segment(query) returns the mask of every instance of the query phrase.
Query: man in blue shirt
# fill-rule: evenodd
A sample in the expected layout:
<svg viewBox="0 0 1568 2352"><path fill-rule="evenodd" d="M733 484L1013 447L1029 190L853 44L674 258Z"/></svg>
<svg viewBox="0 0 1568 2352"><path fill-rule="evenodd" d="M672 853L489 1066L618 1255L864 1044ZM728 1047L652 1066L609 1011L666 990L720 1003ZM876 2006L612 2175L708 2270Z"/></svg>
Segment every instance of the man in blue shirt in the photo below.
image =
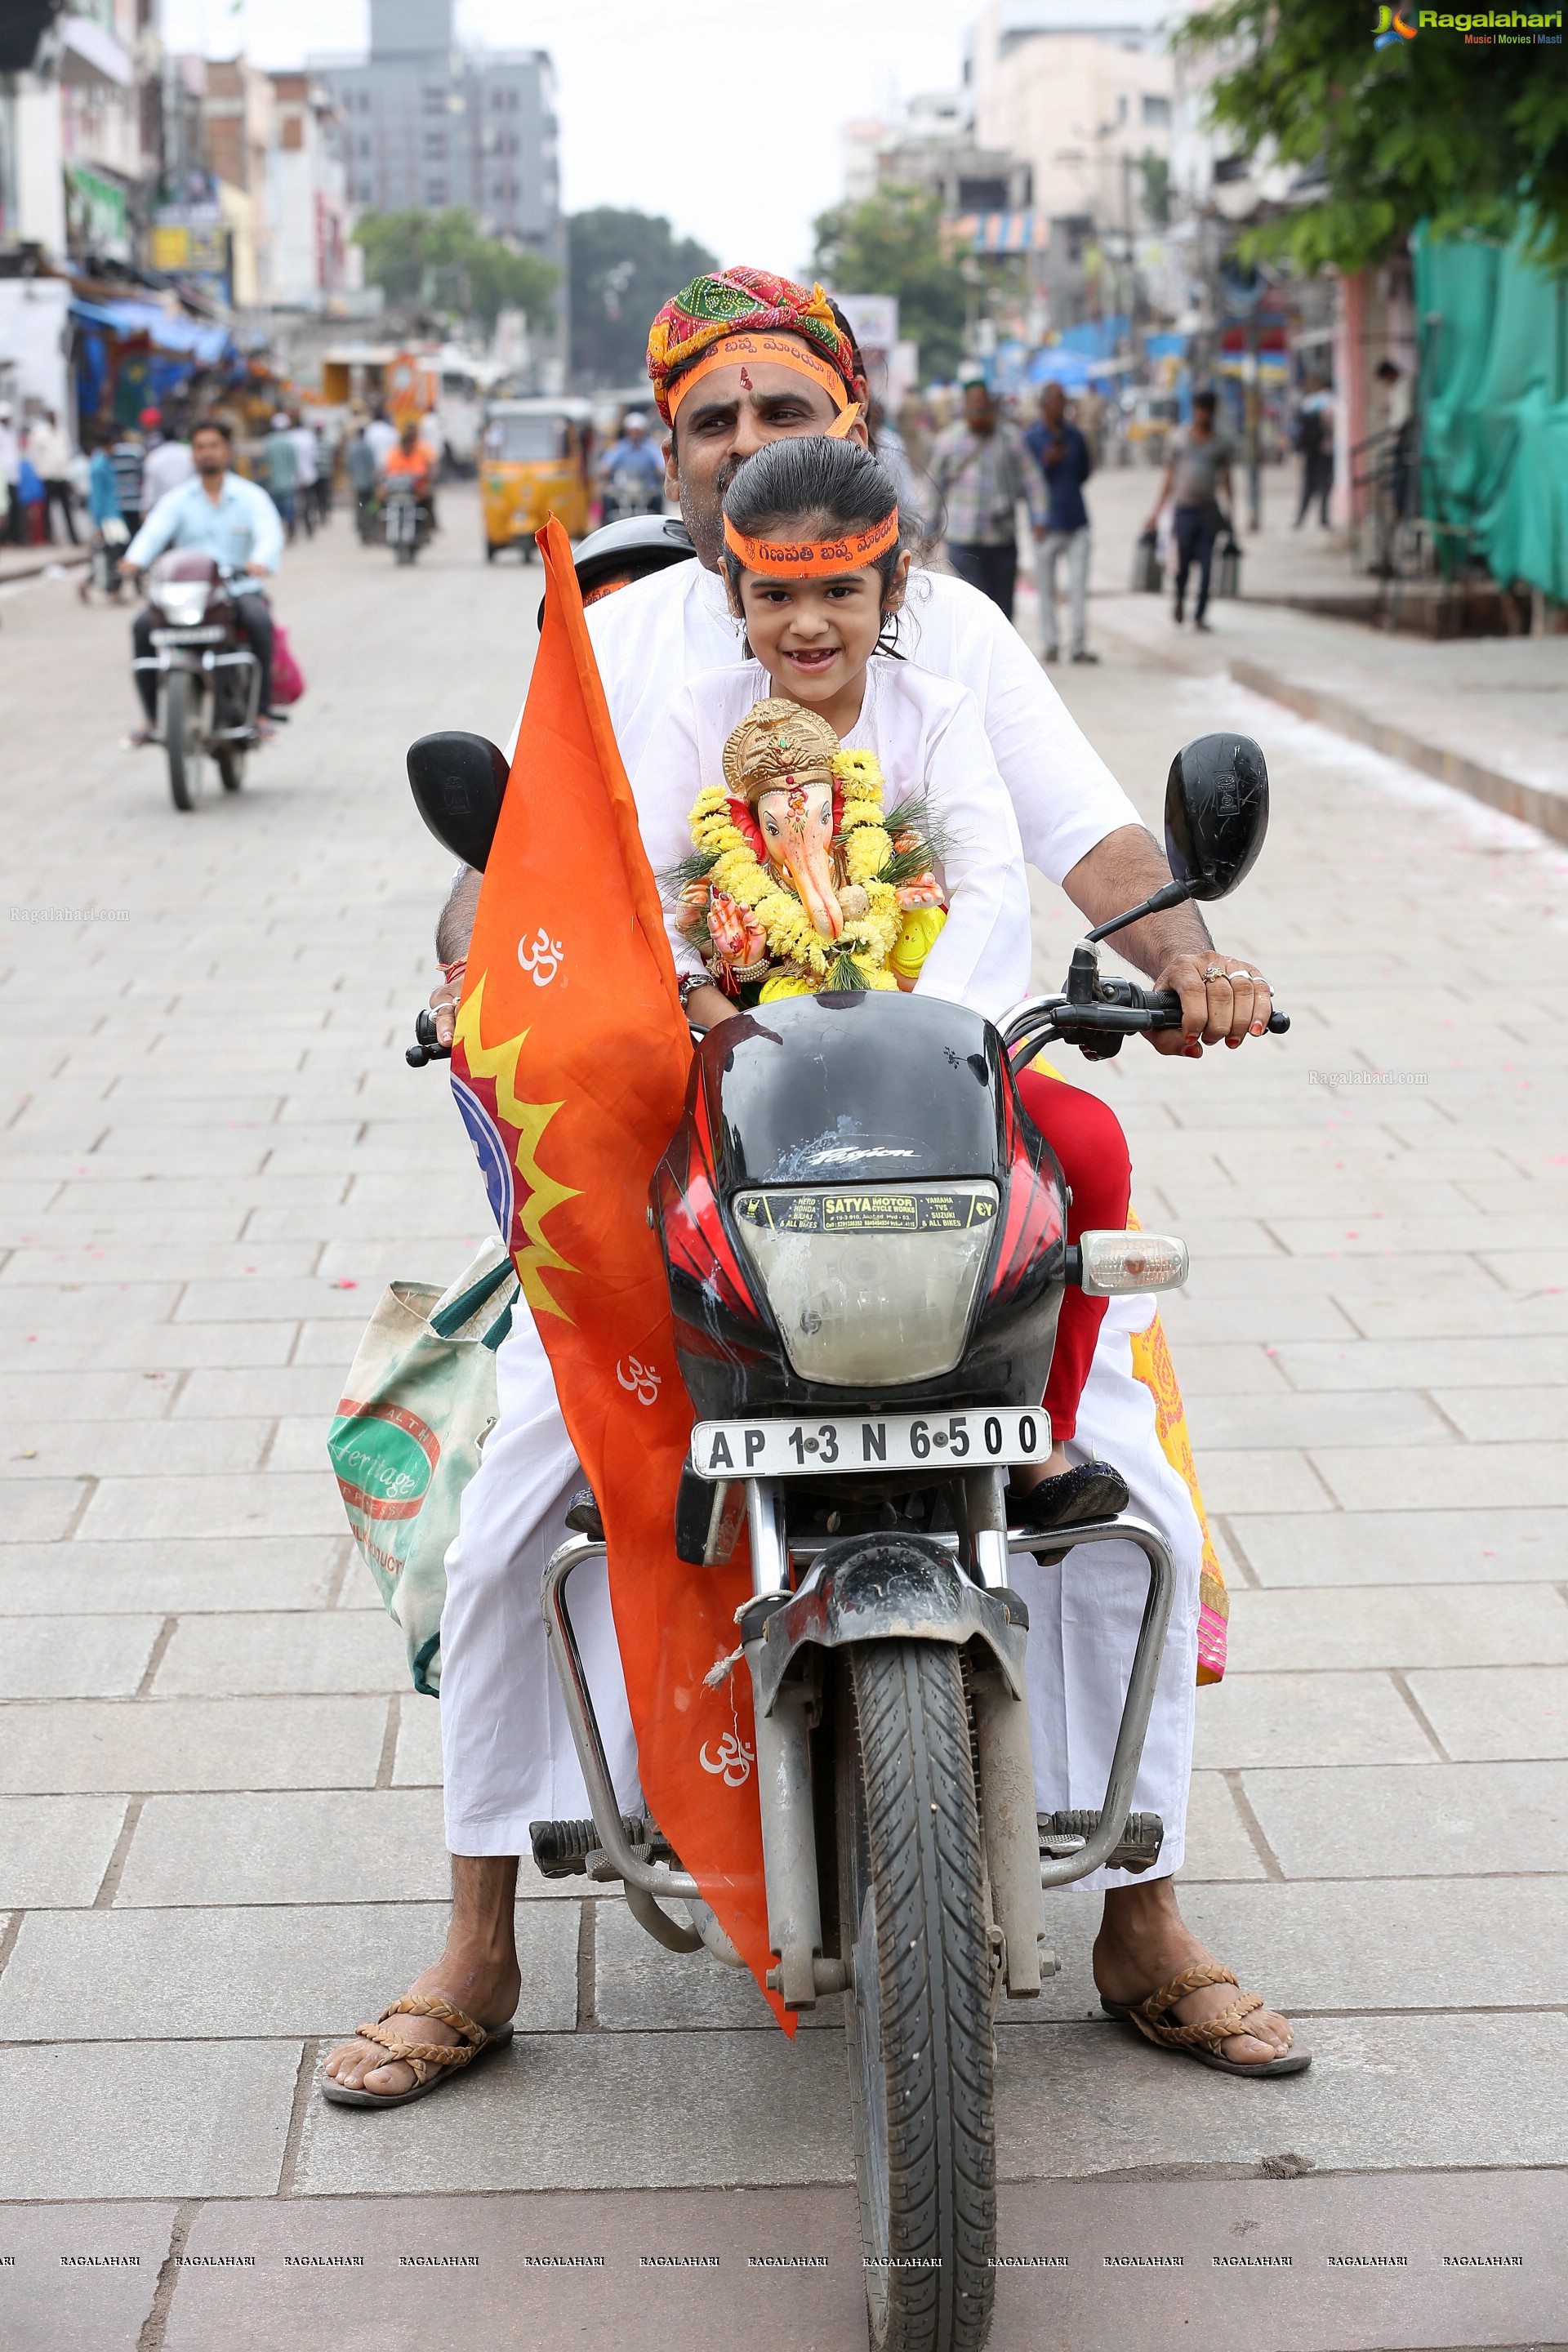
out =
<svg viewBox="0 0 1568 2352"><path fill-rule="evenodd" d="M626 515L662 512L666 468L663 453L649 441L646 416L639 411L631 411L623 420L620 436L605 454L600 468L604 493L602 512L605 521Z"/></svg>
<svg viewBox="0 0 1568 2352"><path fill-rule="evenodd" d="M1037 538L1037 582L1040 606L1044 662L1055 663L1058 653L1057 577L1058 560L1067 559L1069 605L1070 656L1075 663L1098 662L1099 656L1086 648L1087 592L1091 538L1082 488L1093 467L1085 436L1066 419L1066 399L1061 384L1050 381L1043 389L1040 420L1029 428L1025 437L1047 482L1048 502L1045 532Z"/></svg>
<svg viewBox="0 0 1568 2352"><path fill-rule="evenodd" d="M230 470L232 431L225 422L207 419L195 427L190 439L195 476L162 498L131 542L121 568L134 586L138 574L168 549L205 551L235 578L231 582L238 625L256 656L260 671L259 713L269 709L274 630L262 585L276 570L283 544L283 526L276 506L264 490ZM143 607L132 625L133 646L138 657L152 654L152 633L159 621L149 607ZM156 721L156 670L138 669L133 674L150 724Z"/></svg>

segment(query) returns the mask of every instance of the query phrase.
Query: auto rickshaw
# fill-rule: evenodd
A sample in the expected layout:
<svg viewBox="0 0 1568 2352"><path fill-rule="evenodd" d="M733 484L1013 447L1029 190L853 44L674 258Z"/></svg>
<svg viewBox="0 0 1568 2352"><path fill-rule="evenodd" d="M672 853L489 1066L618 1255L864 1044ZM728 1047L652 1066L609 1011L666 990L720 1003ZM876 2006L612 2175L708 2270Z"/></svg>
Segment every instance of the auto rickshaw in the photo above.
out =
<svg viewBox="0 0 1568 2352"><path fill-rule="evenodd" d="M479 464L487 561L507 547L518 546L525 562L532 559L535 534L552 514L558 516L571 537L579 539L589 528L592 490L593 413L590 402L582 399L537 397L491 402L487 408Z"/></svg>

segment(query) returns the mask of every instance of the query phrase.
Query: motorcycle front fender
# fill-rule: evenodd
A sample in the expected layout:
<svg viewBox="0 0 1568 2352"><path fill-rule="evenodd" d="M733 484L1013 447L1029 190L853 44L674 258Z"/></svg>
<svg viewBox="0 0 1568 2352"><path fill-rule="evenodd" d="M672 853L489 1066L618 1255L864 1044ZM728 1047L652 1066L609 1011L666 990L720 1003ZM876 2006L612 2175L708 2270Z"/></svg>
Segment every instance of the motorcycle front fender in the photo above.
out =
<svg viewBox="0 0 1568 2352"><path fill-rule="evenodd" d="M977 1641L992 1654L1013 1697L1023 1701L1026 1619L1017 1597L986 1591L961 1574L948 1548L921 1536L870 1534L842 1538L825 1548L801 1591L768 1615L757 1657L754 1689L758 1716L771 1715L791 1662L805 1648L834 1649L859 1643L900 1639L942 1643L961 1648Z"/></svg>

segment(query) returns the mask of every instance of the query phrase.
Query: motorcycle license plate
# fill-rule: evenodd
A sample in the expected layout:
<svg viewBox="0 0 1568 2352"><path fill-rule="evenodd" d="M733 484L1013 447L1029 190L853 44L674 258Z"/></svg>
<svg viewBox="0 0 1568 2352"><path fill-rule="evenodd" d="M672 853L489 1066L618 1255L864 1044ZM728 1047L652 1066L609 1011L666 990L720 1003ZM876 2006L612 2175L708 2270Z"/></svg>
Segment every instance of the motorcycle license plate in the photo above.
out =
<svg viewBox="0 0 1568 2352"><path fill-rule="evenodd" d="M706 1422L696 1424L690 1444L690 1461L699 1476L715 1481L742 1477L821 1475L910 1469L973 1468L1043 1462L1051 1451L1050 1422L1044 1410L998 1407L957 1412L744 1422Z"/></svg>

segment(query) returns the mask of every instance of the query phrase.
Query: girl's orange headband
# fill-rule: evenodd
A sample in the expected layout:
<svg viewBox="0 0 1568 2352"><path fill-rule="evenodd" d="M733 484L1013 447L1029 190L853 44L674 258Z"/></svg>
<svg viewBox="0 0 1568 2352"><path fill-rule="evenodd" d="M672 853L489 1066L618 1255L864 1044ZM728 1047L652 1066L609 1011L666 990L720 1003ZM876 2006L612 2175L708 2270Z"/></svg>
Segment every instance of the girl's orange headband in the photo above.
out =
<svg viewBox="0 0 1568 2352"><path fill-rule="evenodd" d="M868 568L897 544L900 530L899 511L896 505L883 521L821 542L756 540L738 531L726 515L722 529L726 546L745 570L758 574L795 577L837 573Z"/></svg>
<svg viewBox="0 0 1568 2352"><path fill-rule="evenodd" d="M846 437L860 415L859 404L851 403L841 373L828 362L816 354L795 334L757 331L737 331L720 340L691 367L682 372L668 386L666 396L672 425L683 401L700 380L721 367L742 366L742 389L751 389L743 369L747 361L779 364L808 377L826 392L840 414L828 430L828 437Z"/></svg>

